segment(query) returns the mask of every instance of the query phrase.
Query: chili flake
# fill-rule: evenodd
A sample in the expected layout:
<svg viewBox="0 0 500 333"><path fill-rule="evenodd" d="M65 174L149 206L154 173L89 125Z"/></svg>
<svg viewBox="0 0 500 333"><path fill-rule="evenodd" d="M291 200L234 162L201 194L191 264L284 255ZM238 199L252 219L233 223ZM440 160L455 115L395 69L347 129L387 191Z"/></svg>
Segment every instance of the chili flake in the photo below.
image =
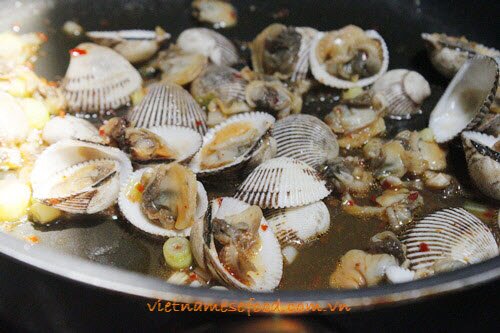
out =
<svg viewBox="0 0 500 333"><path fill-rule="evenodd" d="M87 51L83 49L78 48L74 48L69 51L70 55L76 57L84 55L88 54L87 53Z"/></svg>
<svg viewBox="0 0 500 333"><path fill-rule="evenodd" d="M423 242L419 244L419 251L422 252L428 252L430 250L428 244Z"/></svg>
<svg viewBox="0 0 500 333"><path fill-rule="evenodd" d="M266 231L268 229L268 225L261 225L261 229L264 231Z"/></svg>

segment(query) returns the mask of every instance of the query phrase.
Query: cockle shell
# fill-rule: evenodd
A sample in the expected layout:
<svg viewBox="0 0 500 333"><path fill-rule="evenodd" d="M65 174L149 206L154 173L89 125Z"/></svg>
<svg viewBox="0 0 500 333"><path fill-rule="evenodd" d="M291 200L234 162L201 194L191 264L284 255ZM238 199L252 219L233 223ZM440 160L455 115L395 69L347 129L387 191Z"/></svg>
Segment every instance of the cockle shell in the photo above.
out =
<svg viewBox="0 0 500 333"><path fill-rule="evenodd" d="M118 196L120 184L124 183L132 172L132 165L127 155L118 149L97 144L69 139L65 139L57 142L48 148L39 156L34 165L31 177L33 192L33 197L57 208L72 213L81 213L92 214L103 210L114 204ZM93 165L96 163L114 164L112 171L97 183L73 193L55 193L54 185L59 181L70 177L81 168Z"/></svg>
<svg viewBox="0 0 500 333"><path fill-rule="evenodd" d="M279 241L282 248L289 246L298 248L317 239L328 231L330 224L330 215L327 207L321 200L314 203L300 207L288 208L267 211L265 216L269 224L272 228Z"/></svg>
<svg viewBox="0 0 500 333"><path fill-rule="evenodd" d="M120 210L124 216L132 225L145 232L153 235L165 237L171 237L180 236L185 237L190 235L191 227L181 230L166 229L151 222L143 212L142 213L140 202L133 202L128 197L129 188L132 184L139 183L144 172L148 170L148 168L143 168L134 172L126 182L122 184L118 198L118 203ZM207 194L203 186L200 182L197 182L197 205L194 219L202 221L208 208L208 201Z"/></svg>
<svg viewBox="0 0 500 333"><path fill-rule="evenodd" d="M70 115L65 115L63 116L58 116L51 119L45 126L42 132L42 137L45 142L52 144L65 139L73 139L95 143L104 144L104 139L100 136L97 128L87 120Z"/></svg>
<svg viewBox="0 0 500 333"><path fill-rule="evenodd" d="M191 28L183 31L179 36L176 43L178 47L185 51L189 52L202 54L210 58L210 59L214 64L219 65L231 66L239 62L240 58L237 50L231 41L219 33L213 30L205 28Z"/></svg>
<svg viewBox="0 0 500 333"><path fill-rule="evenodd" d="M317 49L320 41L327 34L324 32L318 32L312 42L310 47L311 51L309 54L309 60L311 68L311 71L316 80L317 80L323 84L334 88L343 89L348 89L367 86L373 83L382 75L387 71L389 60L389 52L386 43L380 34L374 30L366 30L365 35L371 39L379 40L382 52L382 65L378 73L370 77L363 78L354 82L335 77L327 72L324 64L321 64L317 56Z"/></svg>
<svg viewBox="0 0 500 333"><path fill-rule="evenodd" d="M389 117L397 119L405 119L409 118L414 114L421 112L420 107L423 102L431 93L430 86L423 76L416 72L403 69L396 69L387 72L375 81L371 89L373 96L372 101L376 108L383 110Z"/></svg>
<svg viewBox="0 0 500 333"><path fill-rule="evenodd" d="M175 161L182 162L189 160L193 156L194 156L201 146L202 142L202 136L194 130L190 128L178 126L158 126L147 129L162 138L165 143L176 151L178 155Z"/></svg>
<svg viewBox="0 0 500 333"><path fill-rule="evenodd" d="M448 86L446 90L430 115L429 126L432 130L434 134L436 142L441 143L449 141L455 137L464 130L471 130L481 125L488 114L498 86L499 70L499 65L494 59L483 56L477 56L468 60L460 69Z"/></svg>
<svg viewBox="0 0 500 333"><path fill-rule="evenodd" d="M407 248L407 257L410 261L411 268L414 270L430 268L437 262L450 261L457 261L467 264L473 264L493 257L499 254L498 246L492 233L484 223L472 214L461 208L450 208L441 210L427 216L418 222L411 228L407 232L404 236L403 241Z"/></svg>
<svg viewBox="0 0 500 333"><path fill-rule="evenodd" d="M304 162L294 159L286 157L279 157L266 161L255 169L245 180L240 186L235 197L248 203L253 205L257 205L263 208L283 208L303 206L320 200L329 195L330 191L326 186L326 181L322 179L314 169Z"/></svg>
<svg viewBox="0 0 500 333"><path fill-rule="evenodd" d="M223 219L228 216L240 213L251 206L250 205L237 199L225 197L215 199L211 203L210 214L207 214L206 222L196 221L192 229L191 238L191 246L193 250L193 254L198 264L202 267L208 267L209 271L224 285L239 289L257 292L270 292L278 286L282 276L283 270L283 260L279 243L277 239L264 217L261 221L261 226L258 231L261 243L259 249L254 255L252 262L257 270L252 272L252 283L249 285L240 282L237 278L230 274L221 262L218 255L213 236L210 231L210 221L215 218Z"/></svg>
<svg viewBox="0 0 500 333"><path fill-rule="evenodd" d="M187 127L195 130L203 136L206 131L206 115L190 94L180 86L176 84L168 82L161 82L150 86L146 95L138 106L131 110L127 116L128 120L136 127L141 128L149 128L158 126L169 125Z"/></svg>
<svg viewBox="0 0 500 333"><path fill-rule="evenodd" d="M63 92L67 100L70 110L74 112L95 112L104 111L110 109L116 109L130 102L130 95L140 88L142 84L142 79L139 73L128 61L115 51L109 48L90 43L84 43L79 45L72 53L69 66L62 83Z"/></svg>
<svg viewBox="0 0 500 333"><path fill-rule="evenodd" d="M496 200L500 200L500 152L495 149L495 145L500 141L500 137L495 137L476 132L462 132L462 140L466 156L469 174L478 189L486 195Z"/></svg>
<svg viewBox="0 0 500 333"><path fill-rule="evenodd" d="M316 169L325 162L333 160L339 153L339 148L336 137L328 126L321 120L313 116L305 114L298 114L286 117L277 121L272 130L272 136L276 139L277 145L277 157L288 157L297 159L307 163L307 164Z"/></svg>
<svg viewBox="0 0 500 333"><path fill-rule="evenodd" d="M196 173L201 176L208 175L213 175L223 171L233 170L243 166L243 163L247 162L258 152L258 148L261 146L263 137L266 135L275 121L274 117L266 113L260 112L251 112L249 113L243 113L231 117L222 123L211 129L207 133L204 137L202 147L193 158L190 164L190 168ZM250 122L253 128L257 130L259 136L254 144L252 144L250 148L245 151L232 162L216 168L208 169L201 168L203 148L212 143L216 137L217 133L228 126L240 122Z"/></svg>
<svg viewBox="0 0 500 333"><path fill-rule="evenodd" d="M96 43L104 46L111 47L129 61L134 64L140 63L149 59L158 51L162 43L172 36L159 27L154 30L130 30L108 31L91 31L86 33L86 36Z"/></svg>
<svg viewBox="0 0 500 333"><path fill-rule="evenodd" d="M466 61L469 58L477 54L493 57L497 57L500 56L500 51L468 40L463 37L455 37L437 33L422 33L421 36L426 44L431 62L437 71L448 78L452 78Z"/></svg>

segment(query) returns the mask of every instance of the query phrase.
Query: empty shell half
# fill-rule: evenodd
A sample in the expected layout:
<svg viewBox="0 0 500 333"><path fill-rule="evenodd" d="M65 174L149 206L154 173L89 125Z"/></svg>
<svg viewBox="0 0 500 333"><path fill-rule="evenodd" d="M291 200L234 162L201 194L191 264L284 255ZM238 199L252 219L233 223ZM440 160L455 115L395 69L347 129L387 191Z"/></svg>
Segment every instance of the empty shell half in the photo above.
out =
<svg viewBox="0 0 500 333"><path fill-rule="evenodd" d="M51 119L45 126L42 132L42 137L45 142L52 144L65 139L74 139L102 144L106 141L100 136L97 128L87 120L70 115L65 115L63 116L58 116Z"/></svg>

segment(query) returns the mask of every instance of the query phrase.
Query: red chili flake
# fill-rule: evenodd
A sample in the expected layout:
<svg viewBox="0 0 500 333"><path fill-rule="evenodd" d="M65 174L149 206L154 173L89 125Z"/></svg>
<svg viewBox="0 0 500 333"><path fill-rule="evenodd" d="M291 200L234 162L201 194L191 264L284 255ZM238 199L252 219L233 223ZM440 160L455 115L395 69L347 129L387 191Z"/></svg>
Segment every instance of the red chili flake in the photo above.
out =
<svg viewBox="0 0 500 333"><path fill-rule="evenodd" d="M67 114L63 111L60 111L59 114L59 116L64 118L66 115Z"/></svg>
<svg viewBox="0 0 500 333"><path fill-rule="evenodd" d="M197 280L197 274L193 272L192 271L189 275L189 279L191 282Z"/></svg>
<svg viewBox="0 0 500 333"><path fill-rule="evenodd" d="M104 137L105 135L106 134L104 129L99 129L99 136Z"/></svg>
<svg viewBox="0 0 500 333"><path fill-rule="evenodd" d="M423 242L419 244L419 251L422 252L428 252L430 250L428 244Z"/></svg>
<svg viewBox="0 0 500 333"><path fill-rule="evenodd" d="M80 56L88 54L87 53L87 51L83 49L78 48L74 48L70 50L69 51L70 55L76 57Z"/></svg>
<svg viewBox="0 0 500 333"><path fill-rule="evenodd" d="M26 240L29 242L34 244L39 243L39 237L38 237L34 235L29 235L31 236L26 236L25 239Z"/></svg>
<svg viewBox="0 0 500 333"><path fill-rule="evenodd" d="M419 195L419 193L417 192L413 192L409 194L408 197L409 200L414 201L418 199Z"/></svg>
<svg viewBox="0 0 500 333"><path fill-rule="evenodd" d="M268 225L261 225L261 229L264 231L266 231L268 229Z"/></svg>
<svg viewBox="0 0 500 333"><path fill-rule="evenodd" d="M139 182L136 186L136 190L141 193L143 193L144 189L144 185L140 183Z"/></svg>
<svg viewBox="0 0 500 333"><path fill-rule="evenodd" d="M355 203L351 200L348 200L348 202L347 200L345 204L348 206L353 206L354 204Z"/></svg>
<svg viewBox="0 0 500 333"><path fill-rule="evenodd" d="M195 122L196 127L199 127L203 125L203 122L198 120Z"/></svg>
<svg viewBox="0 0 500 333"><path fill-rule="evenodd" d="M48 39L47 35L41 32L38 32L37 35L40 40L42 40L42 42L46 42Z"/></svg>
<svg viewBox="0 0 500 333"><path fill-rule="evenodd" d="M221 206L222 202L223 202L223 198L220 197L216 199L219 206Z"/></svg>
<svg viewBox="0 0 500 333"><path fill-rule="evenodd" d="M47 84L48 85L52 87L58 87L58 83L54 81L48 81Z"/></svg>
<svg viewBox="0 0 500 333"><path fill-rule="evenodd" d="M391 182L389 182L386 180L384 180L381 184L383 189L390 189L392 187L390 183Z"/></svg>
<svg viewBox="0 0 500 333"><path fill-rule="evenodd" d="M60 203L60 200L56 199L49 199L48 201L49 205L55 205Z"/></svg>
<svg viewBox="0 0 500 333"><path fill-rule="evenodd" d="M370 198L371 201L376 203L377 201L376 200L377 196L376 195L372 195Z"/></svg>
<svg viewBox="0 0 500 333"><path fill-rule="evenodd" d="M491 209L489 209L483 214L484 216L485 217L489 219L494 218L496 214L495 210Z"/></svg>

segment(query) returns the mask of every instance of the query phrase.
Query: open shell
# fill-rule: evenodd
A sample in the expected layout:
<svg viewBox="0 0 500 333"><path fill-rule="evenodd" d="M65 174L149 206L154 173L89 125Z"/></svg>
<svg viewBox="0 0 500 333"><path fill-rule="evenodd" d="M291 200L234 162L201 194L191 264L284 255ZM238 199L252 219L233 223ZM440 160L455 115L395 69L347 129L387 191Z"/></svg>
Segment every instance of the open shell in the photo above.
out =
<svg viewBox="0 0 500 333"><path fill-rule="evenodd" d="M299 207L271 210L266 213L266 218L269 224L272 228L279 241L282 248L289 246L298 248L315 240L327 232L330 226L330 215L327 206L321 201L319 201L308 205Z"/></svg>
<svg viewBox="0 0 500 333"><path fill-rule="evenodd" d="M190 94L180 86L176 84L168 82L161 82L150 86L146 95L138 106L131 110L127 116L128 120L136 127L141 128L149 128L159 126L171 125L192 128L203 136L206 131L206 115Z"/></svg>
<svg viewBox="0 0 500 333"><path fill-rule="evenodd" d="M114 204L118 196L120 184L124 183L132 172L132 165L126 154L116 148L80 141L67 139L58 142L45 150L35 162L31 177L34 198L67 212L92 214L103 210ZM108 174L97 182L76 192L66 191L55 191L57 182L70 177L83 168L95 164L99 165L113 163L114 167Z"/></svg>
<svg viewBox="0 0 500 333"><path fill-rule="evenodd" d="M181 230L166 229L151 222L144 214L141 210L140 203L131 201L128 197L127 194L130 185L140 182L142 176L145 171L149 169L144 168L134 172L127 181L122 185L118 199L118 204L121 211L124 216L132 225L145 232L156 236L169 237L181 236L185 237L190 235L191 227ZM208 207L208 201L207 194L203 186L200 182L197 182L197 204L194 224L198 220L202 221L203 220Z"/></svg>
<svg viewBox="0 0 500 333"><path fill-rule="evenodd" d="M249 285L243 283L229 273L220 260L215 245L214 239L209 230L210 223L213 218L222 218L239 213L250 207L247 203L241 201L233 198L224 197L213 200L211 204L211 214L209 214L205 222L196 221L195 226L193 226L191 236L191 245L193 250L193 254L198 264L202 267L208 267L209 271L222 283L227 286L239 289L260 292L266 292L271 291L278 286L282 276L283 268L283 261L278 240L264 218L261 221L261 227L258 231L261 242L260 249L256 252L252 261L257 270L252 273L253 283ZM203 248L202 252L198 251Z"/></svg>
<svg viewBox="0 0 500 333"><path fill-rule="evenodd" d="M248 203L253 205L257 205L263 208L283 208L303 206L320 200L329 195L330 191L326 188L326 183L312 167L302 161L286 157L279 157L266 161L255 169L245 180L240 186L235 197Z"/></svg>
<svg viewBox="0 0 500 333"><path fill-rule="evenodd" d="M288 157L297 159L307 163L307 164L316 169L321 165L336 158L339 153L339 148L336 137L328 126L319 119L313 116L304 114L299 114L286 117L276 122L272 130L272 136L277 140L277 157Z"/></svg>
<svg viewBox="0 0 500 333"><path fill-rule="evenodd" d="M178 47L187 52L197 53L202 54L210 58L210 59L214 64L219 65L231 66L239 62L240 58L237 49L230 40L213 30L205 28L191 28L183 31L179 36L176 43Z"/></svg>
<svg viewBox="0 0 500 333"><path fill-rule="evenodd" d="M312 41L317 31L314 29L306 27L288 27L284 25L275 23L269 26L262 31L254 40L251 44L252 56L252 64L253 68L256 72L271 75L275 75L281 79L289 79L293 82L305 79L309 68L309 54ZM283 32L294 34L300 38L299 45L295 45L295 49L292 45L280 45L278 53L282 54L282 50L286 47L293 54L289 54L290 58L281 60L280 66L286 65L281 71L274 71L268 68L265 63L264 55L266 51L266 45L280 36Z"/></svg>
<svg viewBox="0 0 500 333"><path fill-rule="evenodd" d="M486 195L496 200L500 200L500 152L495 150L495 146L500 140L500 138L487 135L476 132L462 132L462 139L466 156L469 174L478 189Z"/></svg>
<svg viewBox="0 0 500 333"><path fill-rule="evenodd" d="M500 56L500 51L468 40L464 37L455 37L437 33L422 33L421 37L426 43L426 44L431 62L438 72L448 78L452 78L466 61L469 58L477 54L493 57L497 57Z"/></svg>
<svg viewBox="0 0 500 333"><path fill-rule="evenodd" d="M78 45L76 51L72 52L70 63L62 83L63 92L68 103L70 110L74 112L95 112L104 111L110 109L116 109L129 103L130 101L130 95L140 88L142 84L142 78L136 69L122 56L113 50L109 48L90 43L85 43Z"/></svg>
<svg viewBox="0 0 500 333"><path fill-rule="evenodd" d="M421 112L420 107L425 99L430 96L431 92L430 86L423 76L416 72L403 69L395 69L387 72L374 82L371 90L373 94L372 102L378 110L384 110L389 117L397 119L405 119L409 118L414 114Z"/></svg>
<svg viewBox="0 0 500 333"><path fill-rule="evenodd" d="M136 64L150 59L158 50L163 42L170 38L171 36L158 26L155 31L151 30L130 30L108 31L91 31L86 33L86 36L96 43L104 46L111 47L132 63Z"/></svg>
<svg viewBox="0 0 500 333"><path fill-rule="evenodd" d="M350 81L336 77L327 72L324 64L320 63L317 54L319 44L323 37L324 37L329 33L322 32L318 32L311 44L310 60L309 58L312 73L316 80L317 80L323 84L334 88L343 89L348 89L356 87L363 87L373 83L383 74L387 71L389 60L389 52L386 43L380 34L373 30L366 30L365 34L368 38L376 40L380 42L381 53L382 61L381 66L378 72L372 76L363 78L356 81ZM350 26L343 28L344 29L350 27Z"/></svg>
<svg viewBox="0 0 500 333"><path fill-rule="evenodd" d="M427 216L415 224L405 235L403 241L407 248L407 257L410 261L411 268L415 270L419 269L430 268L437 262L452 261L457 261L466 264L470 264L477 263L495 256L499 254L498 246L492 233L484 223L472 214L461 208L451 208L442 210Z"/></svg>
<svg viewBox="0 0 500 333"><path fill-rule="evenodd" d="M494 59L482 56L476 56L465 63L458 72L450 83L446 90L430 115L429 126L433 131L437 143L447 142L452 139L464 130L469 130L474 129L482 124L488 114L498 86L499 70L499 65Z"/></svg>
<svg viewBox="0 0 500 333"><path fill-rule="evenodd" d="M245 113L233 116L224 122L209 130L203 139L203 144L200 150L193 158L190 164L190 168L196 173L201 176L208 175L213 175L223 171L234 170L243 166L243 163L248 162L258 151L263 142L263 138L268 132L275 121L274 117L266 113L260 112L253 112L249 113ZM210 145L213 141L217 139L217 134L229 126L233 126L238 123L250 124L253 129L257 130L257 136L251 145L231 162L215 168L203 168L202 166L204 149Z"/></svg>
<svg viewBox="0 0 500 333"><path fill-rule="evenodd" d="M65 139L73 139L101 144L105 143L104 139L100 136L97 128L90 122L84 119L69 115L58 116L51 119L45 126L42 133L42 137L45 142L52 144Z"/></svg>

